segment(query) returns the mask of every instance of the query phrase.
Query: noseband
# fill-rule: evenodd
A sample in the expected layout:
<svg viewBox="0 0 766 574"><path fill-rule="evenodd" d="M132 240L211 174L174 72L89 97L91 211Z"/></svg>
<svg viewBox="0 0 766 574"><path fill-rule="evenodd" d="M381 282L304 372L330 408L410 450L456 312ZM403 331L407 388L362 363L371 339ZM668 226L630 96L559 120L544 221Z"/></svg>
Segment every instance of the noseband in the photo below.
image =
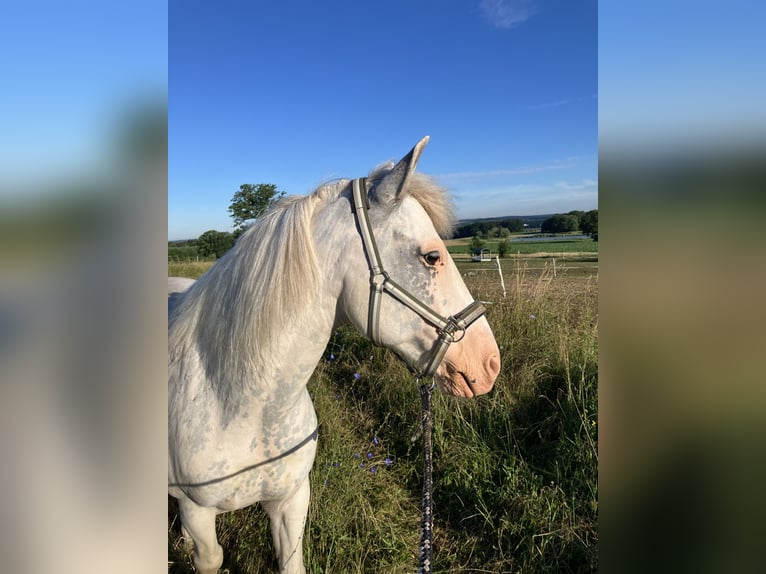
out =
<svg viewBox="0 0 766 574"><path fill-rule="evenodd" d="M418 377L429 378L433 376L451 343L459 341L463 336L466 329L487 311L479 301L474 301L454 315L444 317L410 293L394 281L384 269L373 233L368 213L370 206L366 188L366 178L353 179L352 188L352 197L353 207L370 269L370 291L367 334L375 345L381 345L380 332L380 312L382 296L384 291L417 314L436 328L439 337L427 357L426 363L422 370L410 367Z"/></svg>

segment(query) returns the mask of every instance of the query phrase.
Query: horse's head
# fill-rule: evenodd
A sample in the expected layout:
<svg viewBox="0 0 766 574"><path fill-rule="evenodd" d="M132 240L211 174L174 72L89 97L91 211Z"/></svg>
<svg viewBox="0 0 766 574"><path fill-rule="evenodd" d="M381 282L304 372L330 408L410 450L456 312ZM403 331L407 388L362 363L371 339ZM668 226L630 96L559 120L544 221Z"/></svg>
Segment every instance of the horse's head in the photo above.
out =
<svg viewBox="0 0 766 574"><path fill-rule="evenodd" d="M436 382L445 393L468 398L490 391L500 370L499 349L480 305L475 304L440 236L449 232L452 224L451 205L444 191L430 179L414 172L419 157L428 140L427 136L406 156L393 167L389 164L374 171L368 179L357 180L348 188L357 187L356 198L351 200L357 214L356 247L349 247L344 273L341 307L347 319L375 342L392 350L415 372L434 371ZM372 294L370 268L380 294ZM371 232L364 238L367 225Z"/></svg>

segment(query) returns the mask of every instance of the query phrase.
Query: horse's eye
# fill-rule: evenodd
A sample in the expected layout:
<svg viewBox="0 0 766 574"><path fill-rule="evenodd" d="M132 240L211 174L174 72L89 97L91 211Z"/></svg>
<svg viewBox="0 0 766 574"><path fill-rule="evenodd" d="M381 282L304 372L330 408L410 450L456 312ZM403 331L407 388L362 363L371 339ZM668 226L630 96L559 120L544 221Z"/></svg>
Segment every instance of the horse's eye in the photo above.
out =
<svg viewBox="0 0 766 574"><path fill-rule="evenodd" d="M433 251L426 253L423 257L426 263L431 266L435 266L440 260L440 255L439 251Z"/></svg>

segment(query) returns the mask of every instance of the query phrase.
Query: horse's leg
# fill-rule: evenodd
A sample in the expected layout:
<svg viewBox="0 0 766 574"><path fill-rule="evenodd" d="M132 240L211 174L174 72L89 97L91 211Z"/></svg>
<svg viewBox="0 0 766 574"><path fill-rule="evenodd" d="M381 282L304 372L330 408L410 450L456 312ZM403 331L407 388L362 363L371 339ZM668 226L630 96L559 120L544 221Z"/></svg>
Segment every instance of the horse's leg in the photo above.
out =
<svg viewBox="0 0 766 574"><path fill-rule="evenodd" d="M216 513L215 509L201 507L186 498L179 500L179 511L184 535L190 537L194 544L194 563L197 570L200 574L216 574L223 561L223 551L217 540L215 529L215 523Z"/></svg>
<svg viewBox="0 0 766 574"><path fill-rule="evenodd" d="M263 507L269 515L274 546L279 562L280 574L305 574L306 570L303 563L302 544L306 519L308 511L310 496L309 478L307 476L303 482L291 496L282 500L261 502Z"/></svg>

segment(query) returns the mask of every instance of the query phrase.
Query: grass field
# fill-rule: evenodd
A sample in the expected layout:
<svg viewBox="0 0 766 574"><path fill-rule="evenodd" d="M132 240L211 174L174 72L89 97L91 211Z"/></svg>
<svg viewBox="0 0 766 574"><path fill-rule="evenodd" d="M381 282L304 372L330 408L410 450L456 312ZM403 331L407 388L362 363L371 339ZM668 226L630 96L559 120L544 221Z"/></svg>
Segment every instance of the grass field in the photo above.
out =
<svg viewBox="0 0 766 574"><path fill-rule="evenodd" d="M526 255L535 254L543 256L552 256L563 253L587 253L598 254L598 242L588 239L557 239L553 241L511 241L508 252L509 256L516 254ZM445 242L449 251L453 256L470 258L471 248L471 238L451 239ZM496 254L498 250L498 240L488 240L484 246Z"/></svg>
<svg viewBox="0 0 766 574"><path fill-rule="evenodd" d="M507 295L504 299L496 267L487 263L457 262L474 296L489 303L487 316L500 347L503 367L492 393L474 400L459 400L434 393L434 572L503 573L593 572L597 570L597 364L598 344L597 261L577 259L559 267L555 277L549 260L534 258L501 259ZM419 400L414 380L390 352L375 348L359 334L346 328L336 331L309 384L320 423L318 453L311 476L312 498L304 545L304 559L310 573L400 573L416 571L422 471L421 443L410 439L418 424ZM218 533L225 552L224 573L249 573L277 571L266 516L258 506L218 516ZM169 572L192 573L191 556L180 546L178 521L172 499L169 506ZM169 273L195 277L205 270L203 265L171 264Z"/></svg>

